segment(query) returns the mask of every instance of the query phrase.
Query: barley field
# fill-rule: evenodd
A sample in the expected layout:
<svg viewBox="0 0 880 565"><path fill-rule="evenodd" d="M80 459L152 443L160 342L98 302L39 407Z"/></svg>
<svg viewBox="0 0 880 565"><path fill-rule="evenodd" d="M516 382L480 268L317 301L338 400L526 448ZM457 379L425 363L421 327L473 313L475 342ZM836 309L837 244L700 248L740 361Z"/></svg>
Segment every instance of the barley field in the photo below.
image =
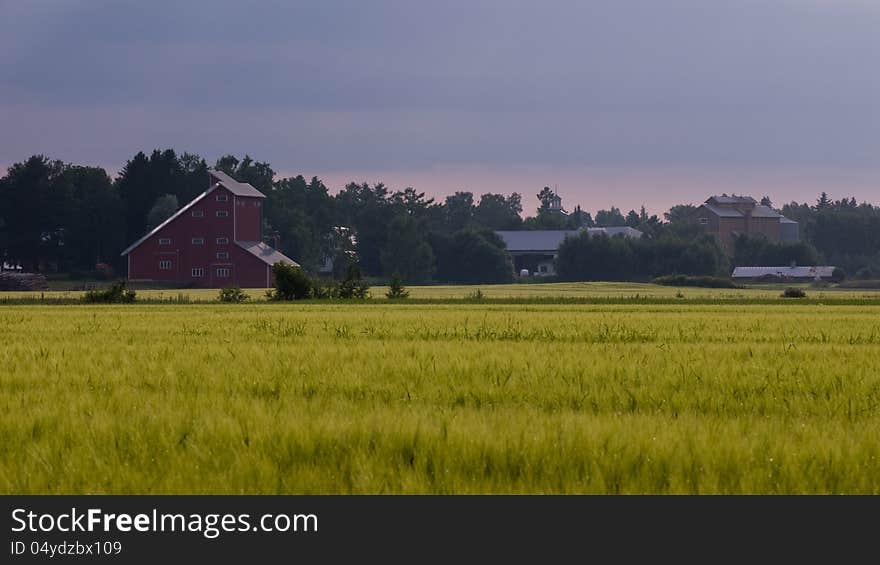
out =
<svg viewBox="0 0 880 565"><path fill-rule="evenodd" d="M276 304L3 305L0 312L0 493L880 493L880 306L807 302L691 304L686 298L674 304L380 303Z"/></svg>
<svg viewBox="0 0 880 565"><path fill-rule="evenodd" d="M805 283L752 285L747 288L725 289L663 286L649 283L617 282L577 282L573 283L504 284L471 286L462 285L410 286L408 290L412 299L421 300L462 300L478 290L487 298L496 300L513 299L521 300L538 299L576 300L581 299L666 299L680 296L686 299L725 300L770 299L779 297L780 292L787 286L794 286L806 289L813 298L865 298L880 299L880 291L855 289L812 289ZM143 289L134 284L138 298L148 300L186 302L211 302L217 299L218 289ZM60 299L79 300L86 292L78 290L51 290L43 292L14 291L0 293L0 301L23 299L35 300L41 297L51 301ZM370 291L373 300L384 300L388 286L373 286ZM266 289L245 289L252 301L264 301ZM99 287L109 283L94 283Z"/></svg>

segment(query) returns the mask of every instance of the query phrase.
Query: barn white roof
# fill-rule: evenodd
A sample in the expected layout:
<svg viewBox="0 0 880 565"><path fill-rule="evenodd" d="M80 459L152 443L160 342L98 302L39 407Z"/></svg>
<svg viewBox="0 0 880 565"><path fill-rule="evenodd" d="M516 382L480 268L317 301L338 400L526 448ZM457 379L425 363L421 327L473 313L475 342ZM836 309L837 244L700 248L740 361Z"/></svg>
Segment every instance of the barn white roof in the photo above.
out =
<svg viewBox="0 0 880 565"><path fill-rule="evenodd" d="M835 268L834 266L799 266L793 267L789 266L781 267L736 267L733 272L732 278L755 278L768 275L790 278L808 278L813 279L818 276L822 278L830 278Z"/></svg>
<svg viewBox="0 0 880 565"><path fill-rule="evenodd" d="M213 169L209 169L210 176L236 196L248 197L265 198L264 194L248 183L239 182L234 179L222 171Z"/></svg>
<svg viewBox="0 0 880 565"><path fill-rule="evenodd" d="M278 262L280 262L295 266L300 265L279 251L269 246L262 242L256 241L236 241L237 245L249 252L263 261L268 265L273 265Z"/></svg>

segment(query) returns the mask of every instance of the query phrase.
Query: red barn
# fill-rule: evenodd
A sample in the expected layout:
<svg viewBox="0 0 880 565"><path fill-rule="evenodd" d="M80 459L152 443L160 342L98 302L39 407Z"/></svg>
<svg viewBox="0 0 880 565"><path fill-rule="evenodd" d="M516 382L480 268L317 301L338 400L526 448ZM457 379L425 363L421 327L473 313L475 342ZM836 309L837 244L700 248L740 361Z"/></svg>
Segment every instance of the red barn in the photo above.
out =
<svg viewBox="0 0 880 565"><path fill-rule="evenodd" d="M132 281L159 281L211 288L234 286L245 288L269 287L272 283L272 265L277 262L298 265L294 261L262 242L262 207L266 197L249 183L239 183L221 171L210 170L210 187L121 253L128 258L128 278Z"/></svg>

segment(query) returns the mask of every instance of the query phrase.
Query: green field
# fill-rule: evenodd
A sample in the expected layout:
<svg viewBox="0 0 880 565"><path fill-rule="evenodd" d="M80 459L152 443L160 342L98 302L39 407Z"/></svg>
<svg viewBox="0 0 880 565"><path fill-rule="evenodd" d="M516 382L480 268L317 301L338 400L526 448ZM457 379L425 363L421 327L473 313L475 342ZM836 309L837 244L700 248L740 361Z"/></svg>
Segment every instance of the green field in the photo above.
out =
<svg viewBox="0 0 880 565"><path fill-rule="evenodd" d="M461 300L478 290L487 298L497 300L514 299L518 300L541 299L575 300L584 299L669 299L679 297L694 300L744 300L777 298L782 290L788 286L805 288L812 299L867 299L880 300L880 291L874 290L828 288L824 289L812 289L808 284L798 283L790 285L779 284L753 285L741 289L677 287L640 283L580 282L576 283L507 284L471 286L457 285L413 286L408 288L411 298L421 300ZM139 298L149 300L211 302L217 299L218 289L140 289L134 284ZM77 290L52 290L44 292L0 292L0 304L4 300L27 299L36 300L42 297L48 300L67 299L72 301L80 299L85 293ZM266 289L244 289L252 301L264 301ZM384 300L388 286L374 286L369 290L373 299Z"/></svg>
<svg viewBox="0 0 880 565"><path fill-rule="evenodd" d="M752 298L778 296L778 291L680 289L686 297L670 304L423 303L211 304L93 306L9 304L0 307L0 493L880 493L880 304L849 305L809 301L741 303L723 300L724 293L761 293ZM563 293L673 296L679 290L647 285L512 285L480 288L486 293ZM412 291L414 296L443 292L456 299L475 287L429 287ZM719 297L717 304L690 303L690 296Z"/></svg>

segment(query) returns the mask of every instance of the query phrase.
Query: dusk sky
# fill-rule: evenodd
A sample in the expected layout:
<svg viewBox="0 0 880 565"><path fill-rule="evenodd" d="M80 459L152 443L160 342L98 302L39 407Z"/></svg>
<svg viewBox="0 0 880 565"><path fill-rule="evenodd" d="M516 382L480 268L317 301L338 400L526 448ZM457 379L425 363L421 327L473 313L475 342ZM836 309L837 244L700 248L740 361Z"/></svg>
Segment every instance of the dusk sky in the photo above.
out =
<svg viewBox="0 0 880 565"><path fill-rule="evenodd" d="M541 186L557 186L567 208L646 207L657 214L678 202L699 202L716 192L772 196L773 202L814 201L819 191L880 203L880 2L874 0L635 0L522 2L510 0L250 2L166 2L0 0L0 167L39 153L69 162L104 166L113 174L138 151L169 147L202 155L210 163L226 152L270 162L279 175L320 176L334 193L347 181L383 181L396 190L411 186L440 198L455 191L521 193L528 212L532 212Z"/></svg>

